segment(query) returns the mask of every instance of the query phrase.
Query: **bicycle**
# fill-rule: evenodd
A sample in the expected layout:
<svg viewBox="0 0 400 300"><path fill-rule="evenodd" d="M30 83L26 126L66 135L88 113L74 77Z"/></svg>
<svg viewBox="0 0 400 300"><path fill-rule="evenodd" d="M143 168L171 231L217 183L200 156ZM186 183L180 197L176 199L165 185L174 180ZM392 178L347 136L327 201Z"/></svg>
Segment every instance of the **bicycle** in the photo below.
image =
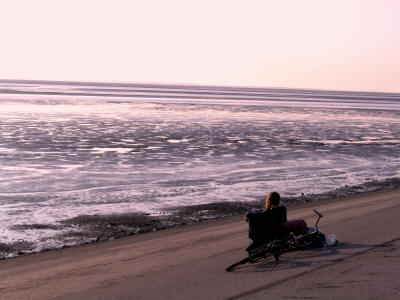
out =
<svg viewBox="0 0 400 300"><path fill-rule="evenodd" d="M302 249L309 247L326 247L327 245L325 235L319 230L318 225L319 220L323 217L322 214L315 209L312 210L318 217L315 223L315 228L307 227L307 226L304 220L296 220L281 224L279 228L292 228L295 221L303 223L306 229L303 228L306 232L302 234L297 234L293 230L282 239L276 239L252 250L248 251L248 257L245 258L231 265L225 269L228 272L232 271L235 267L248 263L255 263L262 259L267 259L272 256L276 262L279 262L280 256L285 253Z"/></svg>

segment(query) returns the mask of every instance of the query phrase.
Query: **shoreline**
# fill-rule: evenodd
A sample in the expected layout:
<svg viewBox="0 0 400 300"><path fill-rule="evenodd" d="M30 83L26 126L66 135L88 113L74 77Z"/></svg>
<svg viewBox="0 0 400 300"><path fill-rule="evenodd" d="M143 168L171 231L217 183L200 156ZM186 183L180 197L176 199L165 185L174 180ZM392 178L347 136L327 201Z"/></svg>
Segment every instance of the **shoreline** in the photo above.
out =
<svg viewBox="0 0 400 300"><path fill-rule="evenodd" d="M279 264L269 260L243 266L230 273L225 272L225 267L245 256L245 248L248 244L247 225L241 216L213 220L119 239L33 254L0 261L0 276L5 279L0 284L1 295L6 299L158 299L201 299L206 298L235 299L247 294L251 298L262 299L278 290L288 296L295 294L304 297L310 293L317 293L316 298L326 297L326 289L321 289L326 283L330 294L339 297L345 291L360 295L359 283L376 296L388 296L387 287L371 286L369 282L386 282L391 292L397 285L395 280L398 270L394 268L399 248L392 242L399 240L397 232L386 228L398 228L400 208L399 203L400 188L365 193L337 199L327 199L317 203L309 202L293 205L288 211L289 219L301 218L311 225L316 221L311 208L317 208L324 216L321 226L325 234L333 233L339 237L339 244L331 249L298 251L285 254ZM315 287L304 290L304 274ZM368 252L369 258L373 254L373 265L361 255ZM355 285L353 280L358 279L362 280ZM294 285L299 282L300 292ZM320 277L326 273L329 277Z"/></svg>
<svg viewBox="0 0 400 300"><path fill-rule="evenodd" d="M229 202L211 203L180 207L166 210L159 215L154 215L133 213L101 215L82 215L69 219L59 221L57 225L39 224L27 224L14 226L15 230L33 230L40 229L61 231L56 236L56 241L41 241L41 247L26 241L21 241L5 244L0 242L0 260L6 259L59 249L74 247L117 239L130 236L153 232L214 220L226 219L237 216L242 216L249 211L263 208L265 196L253 201L245 202ZM310 194L297 197L282 197L282 203L289 208L307 207L313 205L346 200L359 196L363 196L373 193L379 193L387 191L400 189L400 178L392 178L381 182L367 182L358 186L347 186L322 194Z"/></svg>

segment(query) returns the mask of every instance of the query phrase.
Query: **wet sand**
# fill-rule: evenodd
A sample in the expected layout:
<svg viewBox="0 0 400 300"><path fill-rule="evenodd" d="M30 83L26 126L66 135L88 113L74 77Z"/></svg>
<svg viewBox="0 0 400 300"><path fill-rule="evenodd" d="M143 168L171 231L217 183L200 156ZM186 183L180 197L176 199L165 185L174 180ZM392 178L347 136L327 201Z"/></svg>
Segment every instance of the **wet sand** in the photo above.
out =
<svg viewBox="0 0 400 300"><path fill-rule="evenodd" d="M48 224L23 224L11 226L15 230L30 230L45 229L58 233L56 237L58 244L44 243L40 249L32 242L21 240L6 244L0 243L0 260L9 256L26 255L31 253L47 251L62 248L73 247L90 243L95 243L140 234L212 220L225 218L244 214L249 211L261 209L265 202L265 197L259 197L253 201L211 203L170 208L157 215L134 213L99 215L82 215L69 219L58 221L56 225ZM367 182L361 185L341 187L329 192L318 194L309 194L296 197L283 197L282 203L290 208L305 204L316 205L326 201L337 201L344 198L369 192L391 189L400 187L400 179L394 178L379 182Z"/></svg>
<svg viewBox="0 0 400 300"><path fill-rule="evenodd" d="M291 253L283 256L279 264L269 261L243 266L230 273L224 271L225 267L245 256L244 248L248 245L247 228L242 215L197 223L88 245L45 252L0 261L0 299L186 299L265 298L267 294L274 298L291 297L337 298L346 295L361 295L365 298L382 297L390 299L399 294L395 265L398 265L398 241L400 237L396 228L400 228L400 188L351 196L336 200L325 200L318 202L307 202L289 207L289 219L303 218L312 226L314 219L311 208L318 208L324 215L319 227L328 235L332 233L336 234L341 242L338 246L324 250L314 250ZM385 282L381 285L367 283L371 282Z"/></svg>
<svg viewBox="0 0 400 300"><path fill-rule="evenodd" d="M0 81L0 90L5 91L0 102L0 165L0 258L99 241L201 221L216 217L235 215L236 206L230 214L226 205L219 211L220 202L254 201L273 189L281 191L283 196L293 196L330 193L339 187L357 190L365 184L372 184L367 189L380 187L393 183L400 187L400 172L398 152L400 141L400 95L390 94L284 89L256 89L223 87L179 86L33 81ZM197 205L192 214L179 211L173 216L164 218L163 210L179 206ZM217 208L198 205L212 202ZM259 100L251 100L258 94Z"/></svg>

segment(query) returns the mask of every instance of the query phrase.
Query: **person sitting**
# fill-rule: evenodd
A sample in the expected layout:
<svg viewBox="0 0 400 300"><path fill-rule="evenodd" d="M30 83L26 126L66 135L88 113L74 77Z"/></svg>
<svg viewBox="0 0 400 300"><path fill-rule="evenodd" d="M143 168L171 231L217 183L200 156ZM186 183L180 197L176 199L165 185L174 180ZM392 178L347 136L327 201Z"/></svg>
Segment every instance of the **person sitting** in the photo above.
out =
<svg viewBox="0 0 400 300"><path fill-rule="evenodd" d="M275 239L277 235L277 229L276 231L278 225L287 222L287 211L286 207L280 204L280 194L274 191L267 196L265 206L263 210L260 211L248 212L244 220L249 223L249 238L253 241L250 245L245 251L250 251Z"/></svg>

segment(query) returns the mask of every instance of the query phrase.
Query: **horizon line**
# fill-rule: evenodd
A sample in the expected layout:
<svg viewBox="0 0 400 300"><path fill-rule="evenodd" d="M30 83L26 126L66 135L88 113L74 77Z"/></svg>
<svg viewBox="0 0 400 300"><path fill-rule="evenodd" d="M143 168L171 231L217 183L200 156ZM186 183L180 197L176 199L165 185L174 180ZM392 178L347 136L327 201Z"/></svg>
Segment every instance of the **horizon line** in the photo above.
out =
<svg viewBox="0 0 400 300"><path fill-rule="evenodd" d="M209 88L231 89L240 90L244 89L259 90L277 90L281 89L288 90L310 91L333 92L355 93L376 94L400 95L400 92L365 91L355 90L328 89L322 88L311 88L289 87L246 86L221 85L186 83L182 83L140 82L118 81L89 81L67 80L30 79L4 79L0 78L0 83L36 83L49 84L72 85L99 86L115 86L115 85L128 87L143 86L175 87Z"/></svg>

